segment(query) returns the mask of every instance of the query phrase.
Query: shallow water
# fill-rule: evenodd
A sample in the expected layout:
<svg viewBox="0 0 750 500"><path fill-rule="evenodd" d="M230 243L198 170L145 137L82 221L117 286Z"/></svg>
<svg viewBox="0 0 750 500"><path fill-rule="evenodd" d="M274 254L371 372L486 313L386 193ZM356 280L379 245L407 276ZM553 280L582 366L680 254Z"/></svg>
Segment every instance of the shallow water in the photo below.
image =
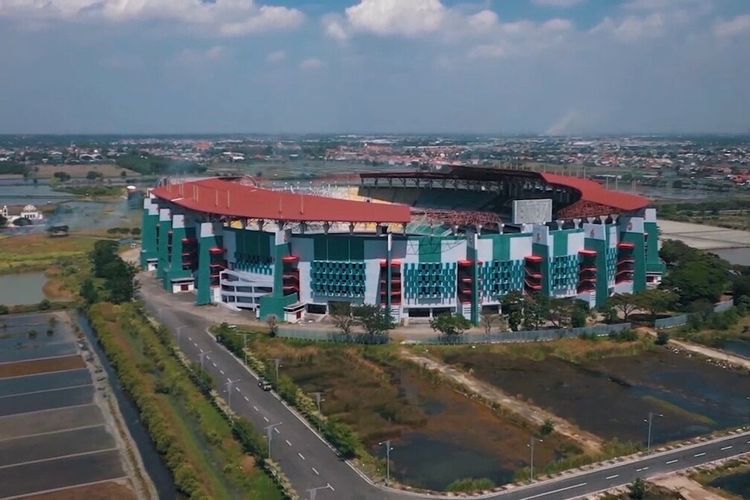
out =
<svg viewBox="0 0 750 500"><path fill-rule="evenodd" d="M23 273L0 275L0 304L4 304L8 306L18 305L35 304L41 302L45 297L42 289L46 281L45 273L41 272L33 272L29 273Z"/></svg>
<svg viewBox="0 0 750 500"><path fill-rule="evenodd" d="M709 485L726 491L743 498L750 498L750 472L746 472L744 473L731 475L719 478L708 484Z"/></svg>

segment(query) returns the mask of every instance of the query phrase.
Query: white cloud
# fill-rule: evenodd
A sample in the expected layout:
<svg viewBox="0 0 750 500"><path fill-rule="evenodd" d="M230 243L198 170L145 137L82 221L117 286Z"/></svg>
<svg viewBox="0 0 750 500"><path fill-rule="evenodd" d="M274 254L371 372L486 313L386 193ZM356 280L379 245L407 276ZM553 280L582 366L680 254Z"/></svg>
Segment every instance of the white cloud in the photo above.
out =
<svg viewBox="0 0 750 500"><path fill-rule="evenodd" d="M350 37L345 26L346 21L339 16L335 15L324 16L322 22L325 34L334 39L340 41L345 41Z"/></svg>
<svg viewBox="0 0 750 500"><path fill-rule="evenodd" d="M616 20L607 16L599 25L592 29L592 33L605 33L610 35L619 41L630 42L663 36L665 28L665 21L664 16L660 13L653 13L646 16L629 16Z"/></svg>
<svg viewBox="0 0 750 500"><path fill-rule="evenodd" d="M144 20L158 20L200 27L208 33L224 36L237 36L298 27L304 20L304 14L297 9L278 6L259 5L253 0L216 0L212 3L201 0L0 0L0 16L27 21L45 20L50 21L62 20L79 22L87 20L115 22L130 22Z"/></svg>
<svg viewBox="0 0 750 500"><path fill-rule="evenodd" d="M440 0L361 0L359 4L349 7L345 11L346 21L353 32L369 33L382 36L395 35L410 37L418 36L434 32L440 29L445 19L447 10Z"/></svg>
<svg viewBox="0 0 750 500"><path fill-rule="evenodd" d="M531 0L535 5L549 7L563 8L567 8L575 6L585 1L586 0Z"/></svg>
<svg viewBox="0 0 750 500"><path fill-rule="evenodd" d="M300 68L304 70L316 70L321 68L325 65L320 59L313 57L303 60L300 64Z"/></svg>
<svg viewBox="0 0 750 500"><path fill-rule="evenodd" d="M267 61L274 63L278 63L284 61L286 58L286 52L282 50L278 50L270 53L267 56Z"/></svg>
<svg viewBox="0 0 750 500"><path fill-rule="evenodd" d="M469 59L484 58L501 58L516 55L524 55L546 49L555 45L560 45L573 30L574 26L569 20L556 18L542 23L537 23L530 21L519 21L507 23L499 23L488 38L487 42L474 46L468 52Z"/></svg>
<svg viewBox="0 0 750 500"><path fill-rule="evenodd" d="M728 21L717 22L714 26L713 31L716 36L720 38L728 38L750 34L750 14L746 14L744 15L740 15Z"/></svg>

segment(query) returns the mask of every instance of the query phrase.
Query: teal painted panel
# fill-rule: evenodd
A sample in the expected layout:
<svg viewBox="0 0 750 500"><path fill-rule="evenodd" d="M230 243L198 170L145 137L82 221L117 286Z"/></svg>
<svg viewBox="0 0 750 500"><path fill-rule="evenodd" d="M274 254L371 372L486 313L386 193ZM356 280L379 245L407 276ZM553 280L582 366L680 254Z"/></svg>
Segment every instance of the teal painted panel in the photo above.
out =
<svg viewBox="0 0 750 500"><path fill-rule="evenodd" d="M443 238L427 236L419 238L419 262L441 262L442 246Z"/></svg>
<svg viewBox="0 0 750 500"><path fill-rule="evenodd" d="M506 235L499 235L493 239L493 260L502 262L510 260L510 256L511 240L513 239Z"/></svg>
<svg viewBox="0 0 750 500"><path fill-rule="evenodd" d="M606 246L603 240L585 238L584 247L589 250L593 250L597 252L596 261L597 274L596 275L596 306L600 307L606 304L609 296L607 278L606 253Z"/></svg>
<svg viewBox="0 0 750 500"><path fill-rule="evenodd" d="M568 245L568 233L564 231L554 231L552 233L554 241L553 254L554 257L559 257L567 255Z"/></svg>

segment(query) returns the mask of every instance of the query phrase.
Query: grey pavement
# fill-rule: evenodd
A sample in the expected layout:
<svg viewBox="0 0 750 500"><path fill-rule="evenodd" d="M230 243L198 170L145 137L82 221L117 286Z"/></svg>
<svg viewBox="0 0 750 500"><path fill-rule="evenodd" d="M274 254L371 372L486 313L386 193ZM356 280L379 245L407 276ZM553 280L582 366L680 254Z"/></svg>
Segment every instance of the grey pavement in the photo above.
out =
<svg viewBox="0 0 750 500"><path fill-rule="evenodd" d="M141 294L149 311L169 328L185 355L193 361L199 362L200 353L204 353L204 367L214 378L226 399L226 380L234 380L231 402L233 411L248 419L259 431L271 424L279 424L272 433L271 448L272 458L278 462L300 495L308 499L307 490L329 484L333 489L318 490L316 499L350 499L354 500L424 498L428 496L383 487L372 483L340 457L316 432L273 392L266 392L257 387L257 377L238 359L214 340L207 329L215 322L209 308L186 307L186 297L176 297L165 292L153 278L142 273L139 277L142 285ZM744 432L713 441L646 456L626 462L559 477L504 491L473 497L508 500L557 499L575 498L630 483L638 477L646 478L750 452L750 432ZM433 496L433 498L455 498L455 496ZM177 328L181 326L180 334L178 339Z"/></svg>

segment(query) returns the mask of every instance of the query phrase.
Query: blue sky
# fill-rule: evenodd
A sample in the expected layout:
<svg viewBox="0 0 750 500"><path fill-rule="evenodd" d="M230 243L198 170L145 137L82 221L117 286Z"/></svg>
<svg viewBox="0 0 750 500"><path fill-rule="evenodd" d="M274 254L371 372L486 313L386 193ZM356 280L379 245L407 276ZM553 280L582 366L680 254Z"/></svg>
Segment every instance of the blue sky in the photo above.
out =
<svg viewBox="0 0 750 500"><path fill-rule="evenodd" d="M750 133L750 1L741 0L325 0L0 0L0 133L94 133L351 132L541 134L664 133Z"/></svg>

